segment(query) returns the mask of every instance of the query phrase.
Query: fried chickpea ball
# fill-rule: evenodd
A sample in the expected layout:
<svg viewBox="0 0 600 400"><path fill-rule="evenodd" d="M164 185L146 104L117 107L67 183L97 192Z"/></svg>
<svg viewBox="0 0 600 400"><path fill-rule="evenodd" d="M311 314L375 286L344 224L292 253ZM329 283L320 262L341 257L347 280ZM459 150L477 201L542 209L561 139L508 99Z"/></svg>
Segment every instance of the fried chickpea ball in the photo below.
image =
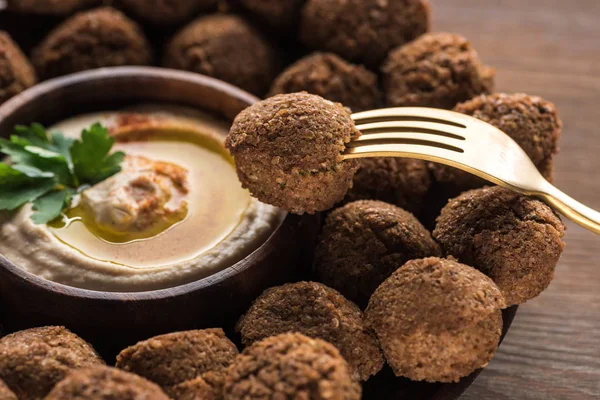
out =
<svg viewBox="0 0 600 400"><path fill-rule="evenodd" d="M0 381L0 399L3 400L18 400L16 396L5 383L1 380Z"/></svg>
<svg viewBox="0 0 600 400"><path fill-rule="evenodd" d="M291 26L295 26L298 20L300 19L301 9L306 0L240 0L243 6L254 15L273 27L281 29L285 29Z"/></svg>
<svg viewBox="0 0 600 400"><path fill-rule="evenodd" d="M169 397L163 392L159 386L143 378L133 374L114 368L103 366L78 370L72 372L64 379L55 386L44 400L105 400L109 399L128 400L169 400Z"/></svg>
<svg viewBox="0 0 600 400"><path fill-rule="evenodd" d="M18 46L12 39L8 33L0 30L0 104L35 84L37 80L35 72L29 61Z"/></svg>
<svg viewBox="0 0 600 400"><path fill-rule="evenodd" d="M428 0L349 0L345 1L335 0L308 0L303 9L301 25L301 39L308 46L315 49L337 53L348 60L361 62L374 67L378 67L390 50L416 38L429 30L430 22L430 8Z"/></svg>
<svg viewBox="0 0 600 400"><path fill-rule="evenodd" d="M537 296L548 287L553 278L555 268L565 246L562 239L566 228L550 207L539 201L500 187L490 187L466 192L449 202L438 218L436 227L433 233L445 252L457 258L461 262L474 266L494 280L502 291L508 305L520 304Z"/></svg>
<svg viewBox="0 0 600 400"><path fill-rule="evenodd" d="M176 34L167 47L164 62L165 67L190 71L202 74L228 82L256 95L263 95L268 89L279 69L279 62L275 50L259 33L240 17L229 15L211 15L198 18Z"/></svg>
<svg viewBox="0 0 600 400"><path fill-rule="evenodd" d="M431 175L427 163L416 159L391 157L382 157L378 158L359 159L359 169L354 176L353 187L348 191L345 202L360 200L378 200L393 204L414 214L418 214L422 209L424 199L430 188L432 183Z"/></svg>
<svg viewBox="0 0 600 400"><path fill-rule="evenodd" d="M361 398L361 385L353 380L346 362L335 347L323 340L310 338L298 333L287 333L265 339L246 348L228 369L224 389L224 400L281 399L319 399L342 400L357 400Z"/></svg>
<svg viewBox="0 0 600 400"><path fill-rule="evenodd" d="M530 158L544 177L551 180L553 173L553 159L558 151L558 142L561 135L562 123L553 104L539 97L522 94L508 94L497 93L489 95L482 95L455 106L454 111L469 115L491 124L508 135L520 145ZM454 186L461 192L472 189L481 187L489 183L484 180L461 170L439 164L431 163L430 165L436 181Z"/></svg>
<svg viewBox="0 0 600 400"><path fill-rule="evenodd" d="M49 326L20 331L6 336L0 339L0 377L21 400L38 399L47 395L50 390L72 370L101 365L105 363L90 345L79 337L63 327L55 326Z"/></svg>
<svg viewBox="0 0 600 400"><path fill-rule="evenodd" d="M358 164L354 161L341 159L346 144L360 135L351 118L349 111L341 105L307 93L294 93L274 96L249 107L237 116L226 140L226 145L235 159L238 176L243 186L251 191L252 195L264 202L298 214L327 210L343 199L350 186Z"/></svg>
<svg viewBox="0 0 600 400"><path fill-rule="evenodd" d="M211 11L217 8L218 0L118 0L118 4L135 18L149 23L155 26L169 26L179 24L192 18L202 11Z"/></svg>
<svg viewBox="0 0 600 400"><path fill-rule="evenodd" d="M46 79L86 70L103 67L133 65L147 65L151 63L151 47L138 25L119 11L108 7L104 7L76 14L59 25L33 50L32 59L34 65L41 78Z"/></svg>
<svg viewBox="0 0 600 400"><path fill-rule="evenodd" d="M493 356L499 343L502 329L502 310L506 306L501 292L494 282L476 269L450 259L430 258L410 261L400 268L379 286L371 298L365 314L366 322L376 333L387 360L396 375L417 381L440 382L455 382L479 368L486 366Z"/></svg>
<svg viewBox="0 0 600 400"><path fill-rule="evenodd" d="M413 215L400 208L383 202L366 200L353 202L335 210L327 216L315 253L314 272L318 280L341 292L344 296L365 308L371 295L380 284L408 260L441 255L439 245L434 241L430 234Z"/></svg>
<svg viewBox="0 0 600 400"><path fill-rule="evenodd" d="M495 70L482 64L477 53L466 38L456 34L446 33L430 33L392 51L382 67L384 91L387 105L392 107L401 106L421 106L451 109L458 103L483 93L492 93L494 86Z"/></svg>
<svg viewBox="0 0 600 400"><path fill-rule="evenodd" d="M97 5L102 1L100 0L8 0L7 5L9 10L21 13L42 14L46 15L65 16L69 15L78 10Z"/></svg>
<svg viewBox="0 0 600 400"><path fill-rule="evenodd" d="M216 394L214 388L210 385L201 377L196 378L183 382L172 387L167 392L172 399L179 400L215 400L222 397Z"/></svg>
<svg viewBox="0 0 600 400"><path fill-rule="evenodd" d="M238 352L236 347L225 335L222 329L207 329L178 332L157 336L124 349L117 357L116 367L126 371L135 373L156 383L168 391L171 387L200 376L206 379L203 375L211 372L218 375L233 361ZM213 382L217 382L220 378L213 375Z"/></svg>
<svg viewBox="0 0 600 400"><path fill-rule="evenodd" d="M256 299L248 311L238 322L236 329L240 332L243 344L248 345L268 337L287 332L298 332L310 337L323 339L336 346L349 365L353 378L366 381L369 376L376 374L383 366L384 362L378 344L371 332L363 328L362 313L357 306L342 296L338 291L316 282L298 282L268 289Z"/></svg>
<svg viewBox="0 0 600 400"><path fill-rule="evenodd" d="M380 94L377 83L377 76L360 65L354 65L331 53L315 53L301 59L280 74L275 80L271 88L269 95L300 92L305 91L312 94L318 95L328 100L341 103L355 112L359 112L376 108Z"/></svg>

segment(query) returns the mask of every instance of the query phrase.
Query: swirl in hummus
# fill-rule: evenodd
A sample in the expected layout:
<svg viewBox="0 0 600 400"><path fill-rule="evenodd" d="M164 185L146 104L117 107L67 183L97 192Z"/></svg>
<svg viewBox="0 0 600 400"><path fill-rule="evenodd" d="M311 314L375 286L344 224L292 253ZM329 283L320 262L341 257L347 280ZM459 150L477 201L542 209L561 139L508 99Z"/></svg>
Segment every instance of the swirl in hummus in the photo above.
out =
<svg viewBox="0 0 600 400"><path fill-rule="evenodd" d="M146 291L173 287L206 277L234 264L247 256L263 244L284 219L284 212L259 202L240 186L231 160L223 145L228 126L204 114L184 109L146 107L134 110L88 114L66 120L50 128L74 138L85 128L98 121L107 127L116 140L115 149L127 153L121 172L84 191L60 220L47 225L35 225L31 220L31 206L27 205L12 213L0 213L0 253L19 267L45 279L75 287L94 290L122 292Z"/></svg>

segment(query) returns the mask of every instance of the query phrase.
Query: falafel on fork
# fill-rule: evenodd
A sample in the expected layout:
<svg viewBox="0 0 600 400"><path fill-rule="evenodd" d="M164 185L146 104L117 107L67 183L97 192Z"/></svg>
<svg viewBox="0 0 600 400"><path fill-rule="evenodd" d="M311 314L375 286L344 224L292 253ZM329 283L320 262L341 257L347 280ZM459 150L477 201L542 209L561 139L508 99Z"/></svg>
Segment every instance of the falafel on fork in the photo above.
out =
<svg viewBox="0 0 600 400"><path fill-rule="evenodd" d="M600 234L600 213L587 207L559 190L544 178L524 150L509 136L497 128L477 118L451 111L433 108L413 107L381 109L352 114L342 106L305 92L272 97L247 108L235 120L225 143L235 158L238 175L244 187L260 200L299 214L327 210L343 198L352 185L352 177L357 168L355 160L359 158L380 157L405 157L437 162L469 172L491 182L528 196L537 197L584 228Z"/></svg>

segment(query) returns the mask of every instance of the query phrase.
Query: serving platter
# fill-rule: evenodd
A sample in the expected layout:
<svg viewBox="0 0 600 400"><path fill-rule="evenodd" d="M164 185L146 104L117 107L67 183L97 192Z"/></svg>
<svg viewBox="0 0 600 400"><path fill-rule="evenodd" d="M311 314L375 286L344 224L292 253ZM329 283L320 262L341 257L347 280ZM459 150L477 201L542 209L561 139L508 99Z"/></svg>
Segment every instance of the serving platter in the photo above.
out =
<svg viewBox="0 0 600 400"><path fill-rule="evenodd" d="M239 316L264 289L283 283L307 279L314 246L320 225L320 216L287 216L274 234L249 257L218 273L192 283L168 289L135 293L98 292L73 288L41 279L19 268L0 255L0 320L4 334L26 328L45 325L64 325L92 343L111 365L117 352L126 346L158 334L194 328L223 327L235 341L233 326ZM192 107L230 121L243 109L258 99L226 83L197 74L151 67L117 67L84 72L45 82L17 96L0 107L0 137L9 135L15 125L36 122L48 125L79 113L113 109L144 103L159 103ZM445 400L456 399L477 377L480 370L454 384L417 383L395 377L388 367L365 384L364 399L426 399ZM509 329L517 309L516 305L504 311L503 337Z"/></svg>

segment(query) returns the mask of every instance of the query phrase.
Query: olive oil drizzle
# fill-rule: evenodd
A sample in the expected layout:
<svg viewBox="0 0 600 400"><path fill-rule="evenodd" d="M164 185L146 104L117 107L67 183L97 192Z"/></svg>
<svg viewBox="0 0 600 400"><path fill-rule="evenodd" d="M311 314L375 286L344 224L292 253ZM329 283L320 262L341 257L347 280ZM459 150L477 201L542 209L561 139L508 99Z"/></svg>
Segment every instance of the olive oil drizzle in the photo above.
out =
<svg viewBox="0 0 600 400"><path fill-rule="evenodd" d="M63 234L74 224L83 225L88 232L107 246L116 246L113 251L122 252L116 247L129 246L138 242L148 242L146 246L156 251L152 242L182 224L192 224L196 212L212 215L209 209L197 210L202 205L190 198L191 202L183 200L185 206L180 211L167 216L143 231L122 233L99 227L90 214L75 202L73 207L64 214L63 218L49 224L57 239L88 257L101 261L136 268L145 268L152 265L150 260L132 263L119 258L112 260L113 253L110 249L98 254L91 254ZM223 139L219 135L209 132L197 132L193 130L176 127L151 127L145 129L120 132L116 135L117 142L116 147L128 152L126 147L149 142L183 142L200 147L234 167L234 162L222 143ZM250 204L250 195L239 186L232 193L234 178L236 187L239 182L234 176L226 178L224 183L218 175L214 180L223 191L215 192L214 196L225 196L221 202L217 197L210 200L219 207L221 203L225 203L213 218L220 219L218 212L231 212L231 217L236 216L235 221L218 224L218 228L207 226L217 236L211 241L210 236L204 238L204 249L207 250L226 238L242 221L245 211ZM168 264L193 258L203 251L201 246L196 252L189 251L187 255L179 253ZM155 155L148 157L154 161L178 162L175 160L161 160ZM206 168L206 173L211 172L210 167L200 164L199 169ZM203 186L194 188L203 191ZM138 155L146 156L142 150ZM205 230L201 225L196 229ZM163 261L156 261L160 264L165 265ZM189 167L181 163L184 168ZM215 191L215 184L211 185ZM233 167L231 172L235 174Z"/></svg>

